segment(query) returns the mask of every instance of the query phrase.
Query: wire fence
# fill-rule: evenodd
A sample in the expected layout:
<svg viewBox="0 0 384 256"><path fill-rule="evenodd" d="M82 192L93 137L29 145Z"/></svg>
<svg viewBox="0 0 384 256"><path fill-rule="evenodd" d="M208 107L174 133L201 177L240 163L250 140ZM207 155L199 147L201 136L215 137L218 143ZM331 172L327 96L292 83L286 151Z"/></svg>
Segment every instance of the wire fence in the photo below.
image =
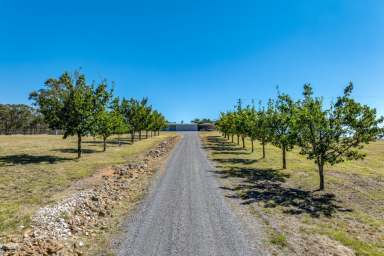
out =
<svg viewBox="0 0 384 256"><path fill-rule="evenodd" d="M64 133L60 130L56 130L45 128L24 128L22 129L0 129L0 135L37 135L41 134L54 135L61 135Z"/></svg>

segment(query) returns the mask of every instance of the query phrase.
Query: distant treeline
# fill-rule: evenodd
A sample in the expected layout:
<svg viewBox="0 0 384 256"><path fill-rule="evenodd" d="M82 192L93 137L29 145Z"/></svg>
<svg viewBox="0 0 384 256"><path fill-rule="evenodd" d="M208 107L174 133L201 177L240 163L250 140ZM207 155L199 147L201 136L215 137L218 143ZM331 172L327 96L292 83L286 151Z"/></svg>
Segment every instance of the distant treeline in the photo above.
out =
<svg viewBox="0 0 384 256"><path fill-rule="evenodd" d="M48 124L44 120L44 116L34 108L24 104L0 104L0 134L4 134L8 135L13 134L31 134L52 133L56 132L48 128Z"/></svg>
<svg viewBox="0 0 384 256"><path fill-rule="evenodd" d="M196 118L190 121L193 123L200 124L208 124L206 123L214 124L215 122L215 121L208 118L204 118L200 119L198 118Z"/></svg>

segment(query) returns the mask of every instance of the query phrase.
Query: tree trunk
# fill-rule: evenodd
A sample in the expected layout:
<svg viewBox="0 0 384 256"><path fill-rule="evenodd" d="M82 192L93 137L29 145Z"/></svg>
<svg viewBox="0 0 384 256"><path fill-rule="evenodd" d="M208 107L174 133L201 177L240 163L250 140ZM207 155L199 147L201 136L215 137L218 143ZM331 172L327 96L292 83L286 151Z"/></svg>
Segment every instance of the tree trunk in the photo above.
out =
<svg viewBox="0 0 384 256"><path fill-rule="evenodd" d="M262 140L262 150L263 158L265 158L265 142L266 141Z"/></svg>
<svg viewBox="0 0 384 256"><path fill-rule="evenodd" d="M320 185L319 190L322 190L320 191L324 190L325 187L324 182L324 172L323 170L324 164L321 159L320 161L318 161L319 176L320 180Z"/></svg>
<svg viewBox="0 0 384 256"><path fill-rule="evenodd" d="M120 132L118 135L118 145L120 148L121 144L120 137Z"/></svg>
<svg viewBox="0 0 384 256"><path fill-rule="evenodd" d="M245 137L243 136L241 136L242 140L242 147L245 148Z"/></svg>
<svg viewBox="0 0 384 256"><path fill-rule="evenodd" d="M139 134L139 142L141 140L142 136L141 137L142 133L140 129Z"/></svg>
<svg viewBox="0 0 384 256"><path fill-rule="evenodd" d="M131 141L133 145L134 143L135 131L132 131L131 136Z"/></svg>
<svg viewBox="0 0 384 256"><path fill-rule="evenodd" d="M106 137L103 137L103 150L105 153L106 149Z"/></svg>
<svg viewBox="0 0 384 256"><path fill-rule="evenodd" d="M237 144L240 145L239 139L241 138L239 137L241 136L237 135Z"/></svg>
<svg viewBox="0 0 384 256"><path fill-rule="evenodd" d="M255 140L251 139L251 152L254 152L254 141Z"/></svg>
<svg viewBox="0 0 384 256"><path fill-rule="evenodd" d="M232 133L231 137L231 141L233 144L234 140L234 135Z"/></svg>
<svg viewBox="0 0 384 256"><path fill-rule="evenodd" d="M78 158L82 157L81 156L81 139L82 141L81 134L79 133L77 134L78 138L78 148L77 152L78 154Z"/></svg>
<svg viewBox="0 0 384 256"><path fill-rule="evenodd" d="M148 131L146 129L146 139L148 139Z"/></svg>
<svg viewBox="0 0 384 256"><path fill-rule="evenodd" d="M283 165L283 169L286 169L286 150L285 145L282 145L282 155Z"/></svg>

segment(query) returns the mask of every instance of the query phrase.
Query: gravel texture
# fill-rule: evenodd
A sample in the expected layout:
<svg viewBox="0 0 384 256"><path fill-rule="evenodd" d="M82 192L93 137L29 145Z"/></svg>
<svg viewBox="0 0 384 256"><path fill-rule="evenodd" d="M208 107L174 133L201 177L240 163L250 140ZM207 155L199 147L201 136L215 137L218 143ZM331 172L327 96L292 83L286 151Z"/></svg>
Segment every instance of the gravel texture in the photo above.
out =
<svg viewBox="0 0 384 256"><path fill-rule="evenodd" d="M213 168L210 164L204 152L201 148L200 140L197 133L193 132L183 133L183 139L176 147L168 162L164 176L160 177L158 181L135 215L128 219L125 225L126 232L117 255L147 256L151 255L162 256L179 255L203 256L208 255L212 256L261 255L267 254L254 246L252 246L253 242L248 241L248 235L240 222L228 206L223 196L219 190L219 186L212 172Z"/></svg>

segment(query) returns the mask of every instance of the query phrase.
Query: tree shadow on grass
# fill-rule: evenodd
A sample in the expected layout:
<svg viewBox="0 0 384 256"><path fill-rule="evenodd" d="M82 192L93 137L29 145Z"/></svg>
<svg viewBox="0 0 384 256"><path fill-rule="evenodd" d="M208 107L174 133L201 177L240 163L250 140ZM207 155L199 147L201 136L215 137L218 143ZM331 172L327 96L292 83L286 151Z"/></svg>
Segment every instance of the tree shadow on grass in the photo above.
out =
<svg viewBox="0 0 384 256"><path fill-rule="evenodd" d="M321 192L308 191L289 187L285 182L290 175L283 173L279 170L268 168L264 169L258 168L247 168L235 166L228 166L228 164L251 164L257 162L257 160L236 158L212 160L225 165L223 166L218 166L218 170L212 171L222 178L237 178L235 187L220 187L222 189L233 192L228 197L237 198L241 200L241 204L245 205L255 203L262 202L265 208L271 208L279 206L283 208L283 213L295 215L305 213L313 217L325 216L330 217L337 212L352 211L341 206L341 201L336 199L334 194ZM240 148L232 143L230 143L225 139L219 136L210 136L206 139L209 143L208 149L211 149L213 154L234 154L239 153Z"/></svg>
<svg viewBox="0 0 384 256"><path fill-rule="evenodd" d="M300 189L286 187L284 183L289 176L273 169L242 168L232 167L223 171L214 171L221 178L243 178L235 187L221 187L221 189L236 192L226 197L242 199L241 204L245 205L259 202L263 202L265 208L273 208L279 206L284 208L283 212L287 214L297 215L298 214L307 213L312 217L319 217L322 215L331 218L333 214L339 211L352 211L341 206L341 201L336 199L334 194L328 193L317 193Z"/></svg>
<svg viewBox="0 0 384 256"><path fill-rule="evenodd" d="M88 141L84 141L81 143L88 144L91 146L95 146L104 144L102 140L90 140ZM121 138L120 140L120 144L123 145L131 145L132 143L132 141L130 139L126 138ZM118 139L113 139L111 140L107 140L106 144L109 145L119 145L119 143Z"/></svg>
<svg viewBox="0 0 384 256"><path fill-rule="evenodd" d="M282 173L277 170L269 168L263 169L249 168L230 167L224 170L217 170L213 171L216 175L223 179L228 178L243 178L242 182L247 183L252 183L261 181L280 182L284 182L290 175Z"/></svg>
<svg viewBox="0 0 384 256"><path fill-rule="evenodd" d="M237 151L212 151L212 155L247 155L251 154L251 152L241 151L235 152Z"/></svg>
<svg viewBox="0 0 384 256"><path fill-rule="evenodd" d="M207 144L203 146L204 149L213 151L213 154L249 154L245 149L238 147L234 144L219 136L211 136L207 137Z"/></svg>
<svg viewBox="0 0 384 256"><path fill-rule="evenodd" d="M60 148L58 149L53 149L50 151L65 153L70 153L77 154L77 148ZM85 154L98 153L102 152L101 150L87 149L82 149L81 152Z"/></svg>
<svg viewBox="0 0 384 256"><path fill-rule="evenodd" d="M225 145L213 144L215 145L210 144L202 147L205 149L206 149L214 151L220 151L221 154L223 152L221 151L233 153L234 152L240 152L244 153L245 151L245 149L235 147L234 145Z"/></svg>
<svg viewBox="0 0 384 256"><path fill-rule="evenodd" d="M21 164L24 165L29 164L44 163L48 163L52 164L63 161L72 160L74 159L72 158L68 158L55 156L45 155L37 155L21 154L18 154L14 155L0 156L0 166L8 166Z"/></svg>
<svg viewBox="0 0 384 256"><path fill-rule="evenodd" d="M252 159L234 158L229 158L225 159L219 158L215 158L217 159L212 159L213 161L218 162L224 164L243 164L247 165L252 164L258 162L258 160L256 159Z"/></svg>

